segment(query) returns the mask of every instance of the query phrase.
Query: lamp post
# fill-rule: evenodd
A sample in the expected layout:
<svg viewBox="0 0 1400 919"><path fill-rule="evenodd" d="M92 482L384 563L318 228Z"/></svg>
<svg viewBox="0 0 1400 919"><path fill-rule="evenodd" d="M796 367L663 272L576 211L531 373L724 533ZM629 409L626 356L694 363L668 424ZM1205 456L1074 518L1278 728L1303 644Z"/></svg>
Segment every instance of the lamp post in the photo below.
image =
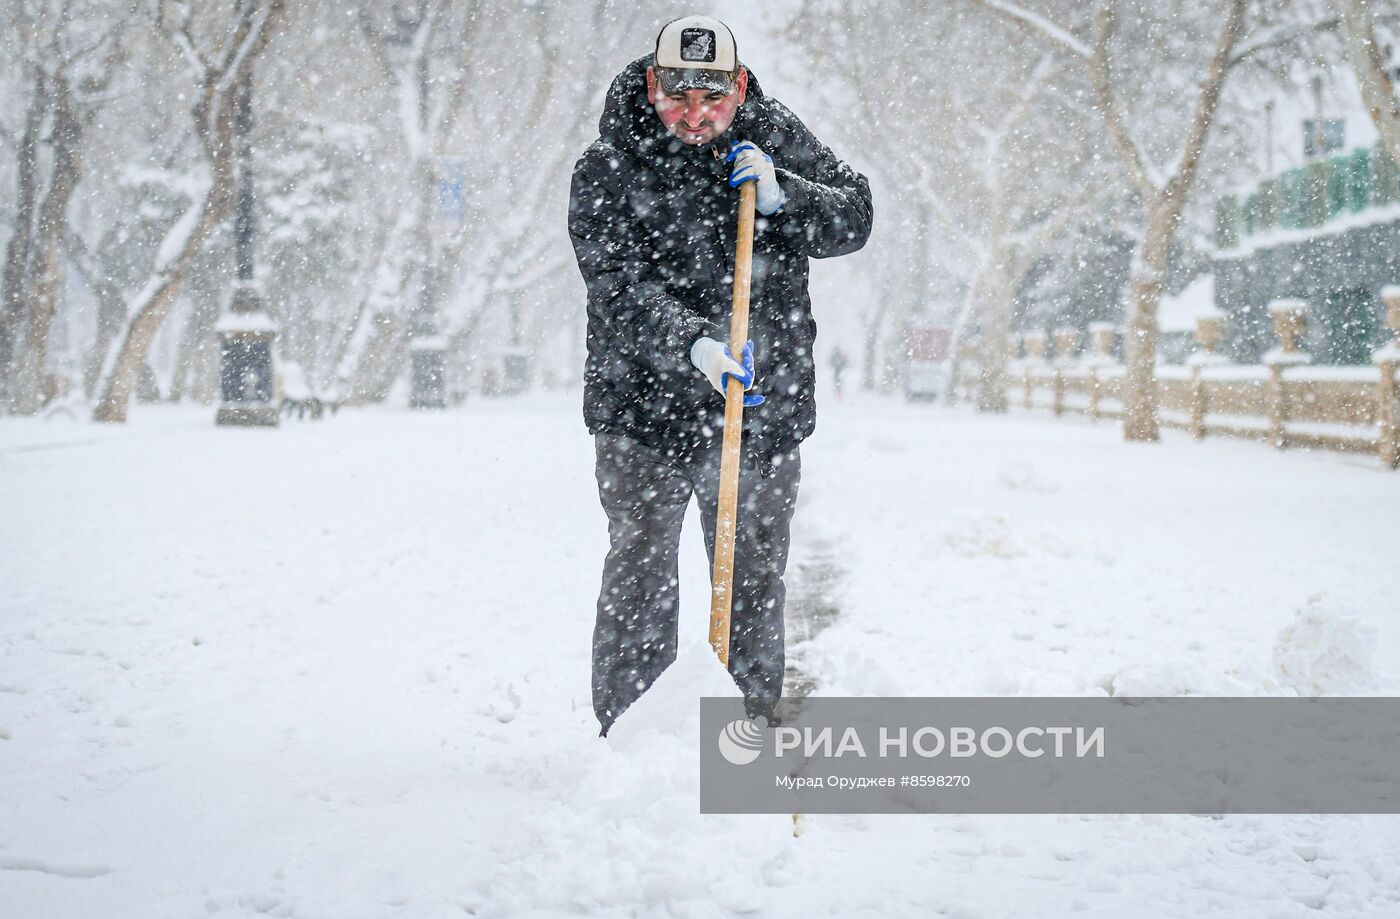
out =
<svg viewBox="0 0 1400 919"><path fill-rule="evenodd" d="M235 101L233 131L236 159L236 207L234 229L236 277L229 304L216 328L221 344L221 403L216 415L216 424L238 426L277 426L280 415L279 407L274 401L276 389L273 349L278 333L275 323L266 312L254 269L253 246L255 229L253 172L251 163L252 89L252 68L246 68L241 78Z"/></svg>
<svg viewBox="0 0 1400 919"><path fill-rule="evenodd" d="M528 353L522 342L521 321L521 306L518 298L512 298L509 308L510 342L502 351L503 393L517 396L529 388L529 360Z"/></svg>
<svg viewBox="0 0 1400 919"><path fill-rule="evenodd" d="M445 409L444 361L445 345L438 328L436 296L436 251L437 235L434 231L438 193L438 178L431 147L429 94L432 85L427 49L422 49L416 63L418 86L418 122L423 145L415 168L421 197L420 277L419 298L411 318L409 350L411 370L409 406L418 409ZM405 46L412 43L413 33L405 29L398 38Z"/></svg>

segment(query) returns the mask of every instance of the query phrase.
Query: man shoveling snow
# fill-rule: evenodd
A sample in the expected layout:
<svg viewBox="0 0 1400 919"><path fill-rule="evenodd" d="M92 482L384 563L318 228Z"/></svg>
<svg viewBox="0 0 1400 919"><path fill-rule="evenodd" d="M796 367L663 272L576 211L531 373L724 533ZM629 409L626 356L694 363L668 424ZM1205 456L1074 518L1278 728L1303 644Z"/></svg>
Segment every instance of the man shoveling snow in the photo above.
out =
<svg viewBox="0 0 1400 919"><path fill-rule="evenodd" d="M739 59L731 31L718 20L695 15L666 24L652 53L633 62L615 78L607 95L599 137L575 164L568 225L589 298L584 418L595 439L598 493L609 520L611 548L604 565L593 648L593 700L603 733L676 657L678 601L677 553L683 517L693 495L698 501L713 562L725 384L729 374L754 391L762 368L762 392L744 396L744 472L739 477L729 667L753 717L770 716L782 690L784 666L784 573L800 472L799 444L814 431L814 325L808 293L808 258L846 254L862 247L871 229L872 207L868 181L821 144L791 112L766 94ZM735 187L756 182L749 345L738 360L722 341L735 269Z"/></svg>

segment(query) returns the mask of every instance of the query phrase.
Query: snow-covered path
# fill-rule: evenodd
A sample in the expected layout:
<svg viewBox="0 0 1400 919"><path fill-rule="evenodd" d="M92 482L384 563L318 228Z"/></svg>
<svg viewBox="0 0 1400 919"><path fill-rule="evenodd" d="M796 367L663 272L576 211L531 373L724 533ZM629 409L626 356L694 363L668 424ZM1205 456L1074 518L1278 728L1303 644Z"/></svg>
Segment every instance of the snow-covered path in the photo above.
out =
<svg viewBox="0 0 1400 919"><path fill-rule="evenodd" d="M443 415L363 411L271 432L215 430L211 410L138 409L129 428L5 420L0 441L0 917L616 915L1221 916L1400 916L1400 817L806 817L795 835L788 818L699 816L693 695L725 681L705 649L704 554L692 519L683 568L682 656L611 745L597 739L588 697L588 649L605 529L592 484L591 445L569 395L473 404ZM793 577L810 577L817 557L833 562L835 622L792 654L822 694L1273 694L1303 691L1400 693L1400 608L1393 577L1400 481L1372 458L1275 453L1253 443L1193 443L1170 431L1160 446L1123 446L1112 426L1026 417L997 418L873 399L825 402L819 433L806 447Z"/></svg>

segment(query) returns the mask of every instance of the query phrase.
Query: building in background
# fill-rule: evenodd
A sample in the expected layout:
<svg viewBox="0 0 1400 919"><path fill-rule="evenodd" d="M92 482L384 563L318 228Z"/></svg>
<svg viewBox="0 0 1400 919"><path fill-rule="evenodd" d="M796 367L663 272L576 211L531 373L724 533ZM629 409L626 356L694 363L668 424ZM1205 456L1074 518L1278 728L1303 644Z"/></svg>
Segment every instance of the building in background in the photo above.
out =
<svg viewBox="0 0 1400 919"><path fill-rule="evenodd" d="M1302 344L1318 363L1364 365L1385 337L1380 289L1400 282L1400 171L1380 143L1346 149L1338 119L1309 119L1303 123L1303 162L1278 174L1265 176L1249 188L1218 199L1216 208L1215 305L1228 316L1226 350L1235 361L1253 363L1273 343L1267 304L1277 299L1299 299L1308 302L1307 338Z"/></svg>

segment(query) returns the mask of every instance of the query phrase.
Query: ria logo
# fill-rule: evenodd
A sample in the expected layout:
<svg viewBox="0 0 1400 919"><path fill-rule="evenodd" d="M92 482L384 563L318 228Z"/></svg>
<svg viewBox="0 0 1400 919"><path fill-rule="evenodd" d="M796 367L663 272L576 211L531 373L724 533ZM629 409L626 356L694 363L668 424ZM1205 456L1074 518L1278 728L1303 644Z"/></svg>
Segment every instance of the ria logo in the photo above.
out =
<svg viewBox="0 0 1400 919"><path fill-rule="evenodd" d="M725 726L720 733L717 741L720 754L732 765L746 765L755 761L761 753L763 734L759 727L751 721L743 719L736 719Z"/></svg>

